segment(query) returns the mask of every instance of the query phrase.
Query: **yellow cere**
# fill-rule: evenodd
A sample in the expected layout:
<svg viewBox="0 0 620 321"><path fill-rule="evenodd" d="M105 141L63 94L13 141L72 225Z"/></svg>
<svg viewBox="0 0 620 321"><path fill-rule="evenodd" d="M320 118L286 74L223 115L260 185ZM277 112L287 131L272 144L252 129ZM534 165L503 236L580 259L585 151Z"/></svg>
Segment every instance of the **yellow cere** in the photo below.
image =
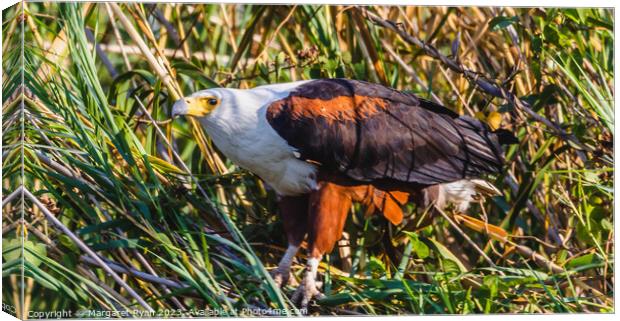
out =
<svg viewBox="0 0 620 321"><path fill-rule="evenodd" d="M198 117L202 117L207 115L216 108L219 104L219 100L215 97L211 96L205 97L190 97L184 99L187 105L187 110L186 114L192 116Z"/></svg>

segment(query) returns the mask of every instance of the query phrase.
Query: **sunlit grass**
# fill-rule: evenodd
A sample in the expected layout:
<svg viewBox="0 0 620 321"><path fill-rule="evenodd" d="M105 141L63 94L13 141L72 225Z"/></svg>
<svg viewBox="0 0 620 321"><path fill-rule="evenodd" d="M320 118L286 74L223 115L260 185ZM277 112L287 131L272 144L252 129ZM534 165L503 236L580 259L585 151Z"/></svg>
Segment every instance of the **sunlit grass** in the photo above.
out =
<svg viewBox="0 0 620 321"><path fill-rule="evenodd" d="M364 218L364 209L356 205L346 226L347 237L320 267L326 296L310 313L333 314L613 312L613 29L613 11L602 9L553 9L382 7L369 8L378 15L400 23L403 29L515 93L539 114L575 136L588 149L580 150L502 99L489 97L466 79L399 38L394 32L369 23L355 8L339 6L186 5L26 3L27 20L22 24L16 6L3 12L4 62L3 93L13 93L21 89L21 65L24 72L24 113L18 95L3 94L3 195L8 195L21 184L20 145L24 148L24 186L72 231L119 273L152 309L216 309L224 315L237 315L245 308L293 308L288 299L294 287L278 290L269 275L287 245L276 211L275 196L257 178L221 156L199 127L184 119L169 121L169 107L181 95L216 86L247 88L262 84L325 77L345 77L379 82L441 102L457 112L487 119L501 115L501 126L516 133L521 143L507 149L507 172L493 181L505 194L473 207L466 217L435 217L429 226L417 226L413 216L401 227L390 226L382 217ZM38 208L26 200L23 225L19 198L3 206L3 299L21 311L98 309L120 311L144 308L69 239L47 221ZM24 241L25 293L20 300L21 237ZM24 62L19 54L20 28L25 28ZM299 279L304 264L295 264L293 271ZM85 26L94 36L99 52L84 30ZM410 204L407 213L416 213Z"/></svg>

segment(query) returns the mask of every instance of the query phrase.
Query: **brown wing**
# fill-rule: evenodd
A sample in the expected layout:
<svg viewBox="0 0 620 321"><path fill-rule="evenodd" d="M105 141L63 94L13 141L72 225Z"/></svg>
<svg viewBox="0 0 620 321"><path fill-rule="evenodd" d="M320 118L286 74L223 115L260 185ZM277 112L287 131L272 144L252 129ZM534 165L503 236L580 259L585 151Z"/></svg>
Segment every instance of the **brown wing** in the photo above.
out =
<svg viewBox="0 0 620 321"><path fill-rule="evenodd" d="M397 91L377 84L345 79L323 79L309 82L299 87L286 98L273 103L267 110L267 118L272 127L292 146L298 149L303 159L319 162L324 170L335 171L361 182L372 182L414 183L421 185L432 185L500 171L503 159L497 136L488 130L487 126L474 119L458 115L444 107L419 98L412 94Z"/></svg>

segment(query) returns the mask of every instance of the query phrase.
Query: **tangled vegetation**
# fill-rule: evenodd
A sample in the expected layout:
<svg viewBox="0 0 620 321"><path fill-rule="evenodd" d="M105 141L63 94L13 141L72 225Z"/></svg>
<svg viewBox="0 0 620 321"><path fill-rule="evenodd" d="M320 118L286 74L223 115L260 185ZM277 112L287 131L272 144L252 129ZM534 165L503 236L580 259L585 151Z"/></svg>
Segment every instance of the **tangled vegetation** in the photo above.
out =
<svg viewBox="0 0 620 321"><path fill-rule="evenodd" d="M614 277L613 214L613 47L613 11L606 9L395 7L228 5L199 5L26 2L3 11L3 191L3 310L24 318L41 311L72 311L73 317L96 311L165 316L200 315L300 314L288 299L294 288L277 289L269 274L285 250L286 240L276 212L275 195L256 177L223 158L199 127L189 119L169 120L171 104L182 95L217 86L247 88L263 84L327 77L344 77L371 81L406 90L515 133L520 143L507 148L507 166L501 176L489 178L504 194L476 205L467 213L444 212L425 226L415 226L420 213L410 204L406 224L392 227L383 217L364 217L364 208L354 207L345 229L345 237L321 265L325 298L313 304L309 314L426 314L592 312L613 312ZM292 267L298 280L303 272L303 263Z"/></svg>

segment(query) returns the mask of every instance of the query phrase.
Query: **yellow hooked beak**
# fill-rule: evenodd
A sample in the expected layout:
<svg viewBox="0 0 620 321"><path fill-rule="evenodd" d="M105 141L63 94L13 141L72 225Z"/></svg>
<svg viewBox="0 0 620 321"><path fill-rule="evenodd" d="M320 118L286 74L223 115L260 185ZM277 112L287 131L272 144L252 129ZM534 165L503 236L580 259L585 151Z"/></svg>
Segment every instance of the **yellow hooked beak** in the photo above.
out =
<svg viewBox="0 0 620 321"><path fill-rule="evenodd" d="M203 117L207 115L213 111L219 104L219 100L215 97L211 96L205 97L188 97L177 100L174 104L172 110L171 116L173 118L180 115L187 115L197 117Z"/></svg>

